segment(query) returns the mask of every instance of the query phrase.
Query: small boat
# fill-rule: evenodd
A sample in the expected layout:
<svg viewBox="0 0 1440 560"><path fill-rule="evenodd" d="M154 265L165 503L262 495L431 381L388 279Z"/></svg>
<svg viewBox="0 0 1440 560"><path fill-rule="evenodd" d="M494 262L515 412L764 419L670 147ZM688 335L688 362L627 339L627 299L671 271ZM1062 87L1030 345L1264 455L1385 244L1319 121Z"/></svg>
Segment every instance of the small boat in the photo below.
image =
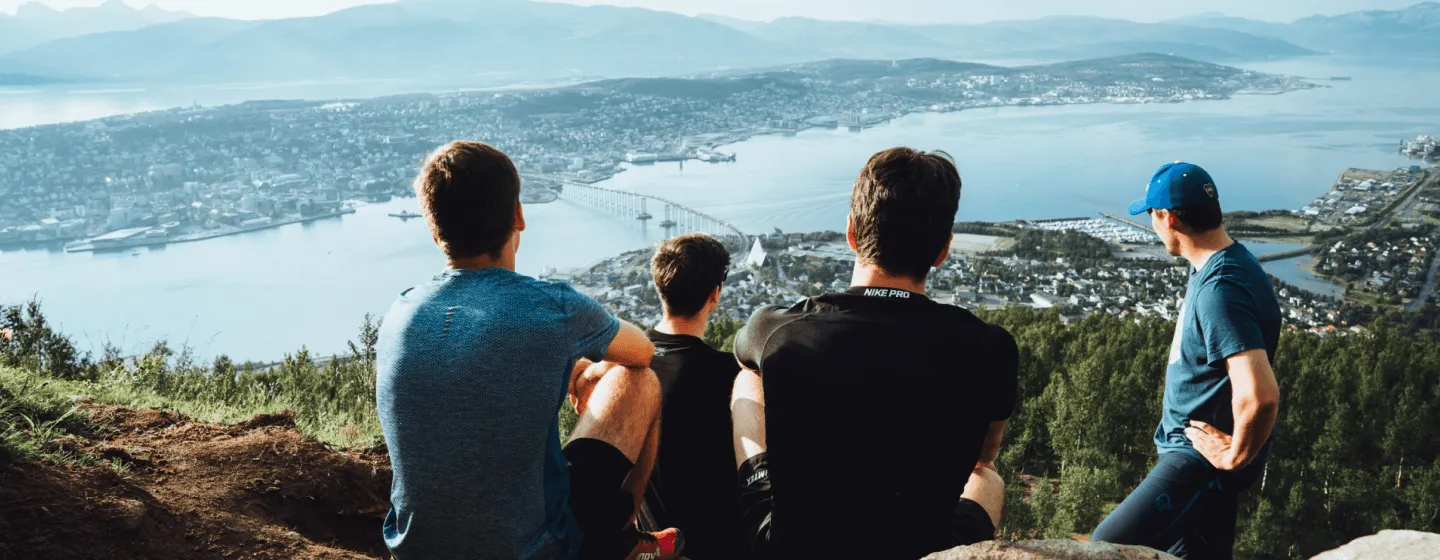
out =
<svg viewBox="0 0 1440 560"><path fill-rule="evenodd" d="M678 224L673 220L664 220L659 225L663 228L673 228Z"/></svg>
<svg viewBox="0 0 1440 560"><path fill-rule="evenodd" d="M138 250L136 250L131 252L131 256L138 256L142 253Z"/></svg>
<svg viewBox="0 0 1440 560"><path fill-rule="evenodd" d="M422 214L407 211L403 211L398 213L393 213L387 214L391 217L399 218L403 220L406 219L417 218L422 217Z"/></svg>
<svg viewBox="0 0 1440 560"><path fill-rule="evenodd" d="M643 220L641 221L649 220L653 218L653 216L647 212L648 213L642 213L635 218L638 220Z"/></svg>

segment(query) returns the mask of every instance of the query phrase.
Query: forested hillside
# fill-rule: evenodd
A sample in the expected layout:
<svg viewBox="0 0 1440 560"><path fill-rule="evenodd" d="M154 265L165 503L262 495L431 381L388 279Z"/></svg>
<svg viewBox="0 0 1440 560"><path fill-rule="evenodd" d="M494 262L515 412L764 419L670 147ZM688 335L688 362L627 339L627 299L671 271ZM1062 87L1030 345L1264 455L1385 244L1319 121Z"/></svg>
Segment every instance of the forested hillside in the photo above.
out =
<svg viewBox="0 0 1440 560"><path fill-rule="evenodd" d="M1284 333L1275 366L1281 387L1280 434L1264 477L1242 506L1237 554L1242 558L1305 558L1381 529L1440 530L1440 336L1383 318L1363 332L1322 337L1298 332ZM1008 431L1000 465L1011 487L1002 533L1005 538L1061 538L1088 533L1141 479L1155 459L1151 436L1158 421L1163 376L1173 324L1157 319L1134 320L1099 314L1066 326L1058 314L1011 308L982 314L1012 331L1021 349L1020 382L1023 399ZM7 368L21 375L0 375L0 401L22 397L37 377L104 402L175 410L208 421L235 422L251 414L293 410L298 427L323 441L346 447L367 447L381 443L373 402L374 325L367 321L350 353L319 366L305 350L268 369L234 364L224 356L205 366L160 343L148 356L123 359L113 354L96 359L79 354L68 338L47 326L38 305L2 309L0 325L0 374ZM75 421L57 400L46 408L0 409L0 450L15 460L95 462L99 459L71 453L58 441ZM712 324L710 342L728 348L739 325L731 321ZM964 395L956 395L956 406L966 406Z"/></svg>

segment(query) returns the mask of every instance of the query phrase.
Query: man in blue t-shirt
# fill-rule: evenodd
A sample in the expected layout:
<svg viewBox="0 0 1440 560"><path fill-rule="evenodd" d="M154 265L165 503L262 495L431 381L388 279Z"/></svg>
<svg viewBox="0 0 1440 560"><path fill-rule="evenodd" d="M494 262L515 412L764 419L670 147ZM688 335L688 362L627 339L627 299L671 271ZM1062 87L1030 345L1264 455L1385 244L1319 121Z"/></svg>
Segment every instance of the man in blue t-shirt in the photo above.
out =
<svg viewBox="0 0 1440 560"><path fill-rule="evenodd" d="M1281 329L1281 313L1272 285L1257 259L1224 231L1217 189L1208 173L1196 165L1178 162L1161 167L1149 184L1145 198L1129 205L1132 216L1149 212L1154 229L1170 254L1184 258L1193 267L1169 354L1161 423L1154 436L1159 453L1158 464L1140 484L1093 533L1093 541L1144 545L1187 558L1231 558L1239 495L1258 479L1268 458L1278 411L1279 391L1272 367Z"/></svg>
<svg viewBox="0 0 1440 560"><path fill-rule="evenodd" d="M382 527L386 542L396 559L573 558L616 560L642 552L670 559L682 545L675 529L641 535L632 521L658 446L660 386L649 366L654 348L641 330L610 315L602 306L563 283L541 281L515 273L515 257L525 222L519 198L521 180L511 160L494 147L478 142L453 142L428 157L414 185L433 239L447 257L449 267L428 282L404 291L383 320L378 346L377 405L393 469L392 507ZM568 444L561 448L556 414L568 393L581 414ZM590 369L590 360L607 365Z"/></svg>

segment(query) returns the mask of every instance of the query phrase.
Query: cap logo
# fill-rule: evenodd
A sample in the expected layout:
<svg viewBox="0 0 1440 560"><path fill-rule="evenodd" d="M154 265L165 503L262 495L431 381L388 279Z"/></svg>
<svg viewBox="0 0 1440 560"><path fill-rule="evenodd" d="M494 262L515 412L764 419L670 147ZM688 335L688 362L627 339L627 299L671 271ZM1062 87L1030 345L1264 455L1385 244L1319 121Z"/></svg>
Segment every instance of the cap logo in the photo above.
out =
<svg viewBox="0 0 1440 560"><path fill-rule="evenodd" d="M1203 184L1203 189L1209 197L1213 199L1217 198L1216 190L1214 185L1210 183Z"/></svg>

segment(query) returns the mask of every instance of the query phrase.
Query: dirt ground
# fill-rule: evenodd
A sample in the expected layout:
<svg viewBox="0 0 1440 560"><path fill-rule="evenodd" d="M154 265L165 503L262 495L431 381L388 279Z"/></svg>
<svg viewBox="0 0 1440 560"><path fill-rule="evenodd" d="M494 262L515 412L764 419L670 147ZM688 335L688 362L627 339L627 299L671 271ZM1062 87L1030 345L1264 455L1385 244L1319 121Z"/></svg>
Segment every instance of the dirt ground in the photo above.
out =
<svg viewBox="0 0 1440 560"><path fill-rule="evenodd" d="M262 414L235 426L200 423L174 413L86 404L92 423L101 427L91 438L73 440L65 445L124 464L122 470L107 466L58 466L36 463L0 465L0 559L290 559L342 559L381 558L385 551L379 530L387 509L391 474L384 450L334 450L296 431L291 416Z"/></svg>

